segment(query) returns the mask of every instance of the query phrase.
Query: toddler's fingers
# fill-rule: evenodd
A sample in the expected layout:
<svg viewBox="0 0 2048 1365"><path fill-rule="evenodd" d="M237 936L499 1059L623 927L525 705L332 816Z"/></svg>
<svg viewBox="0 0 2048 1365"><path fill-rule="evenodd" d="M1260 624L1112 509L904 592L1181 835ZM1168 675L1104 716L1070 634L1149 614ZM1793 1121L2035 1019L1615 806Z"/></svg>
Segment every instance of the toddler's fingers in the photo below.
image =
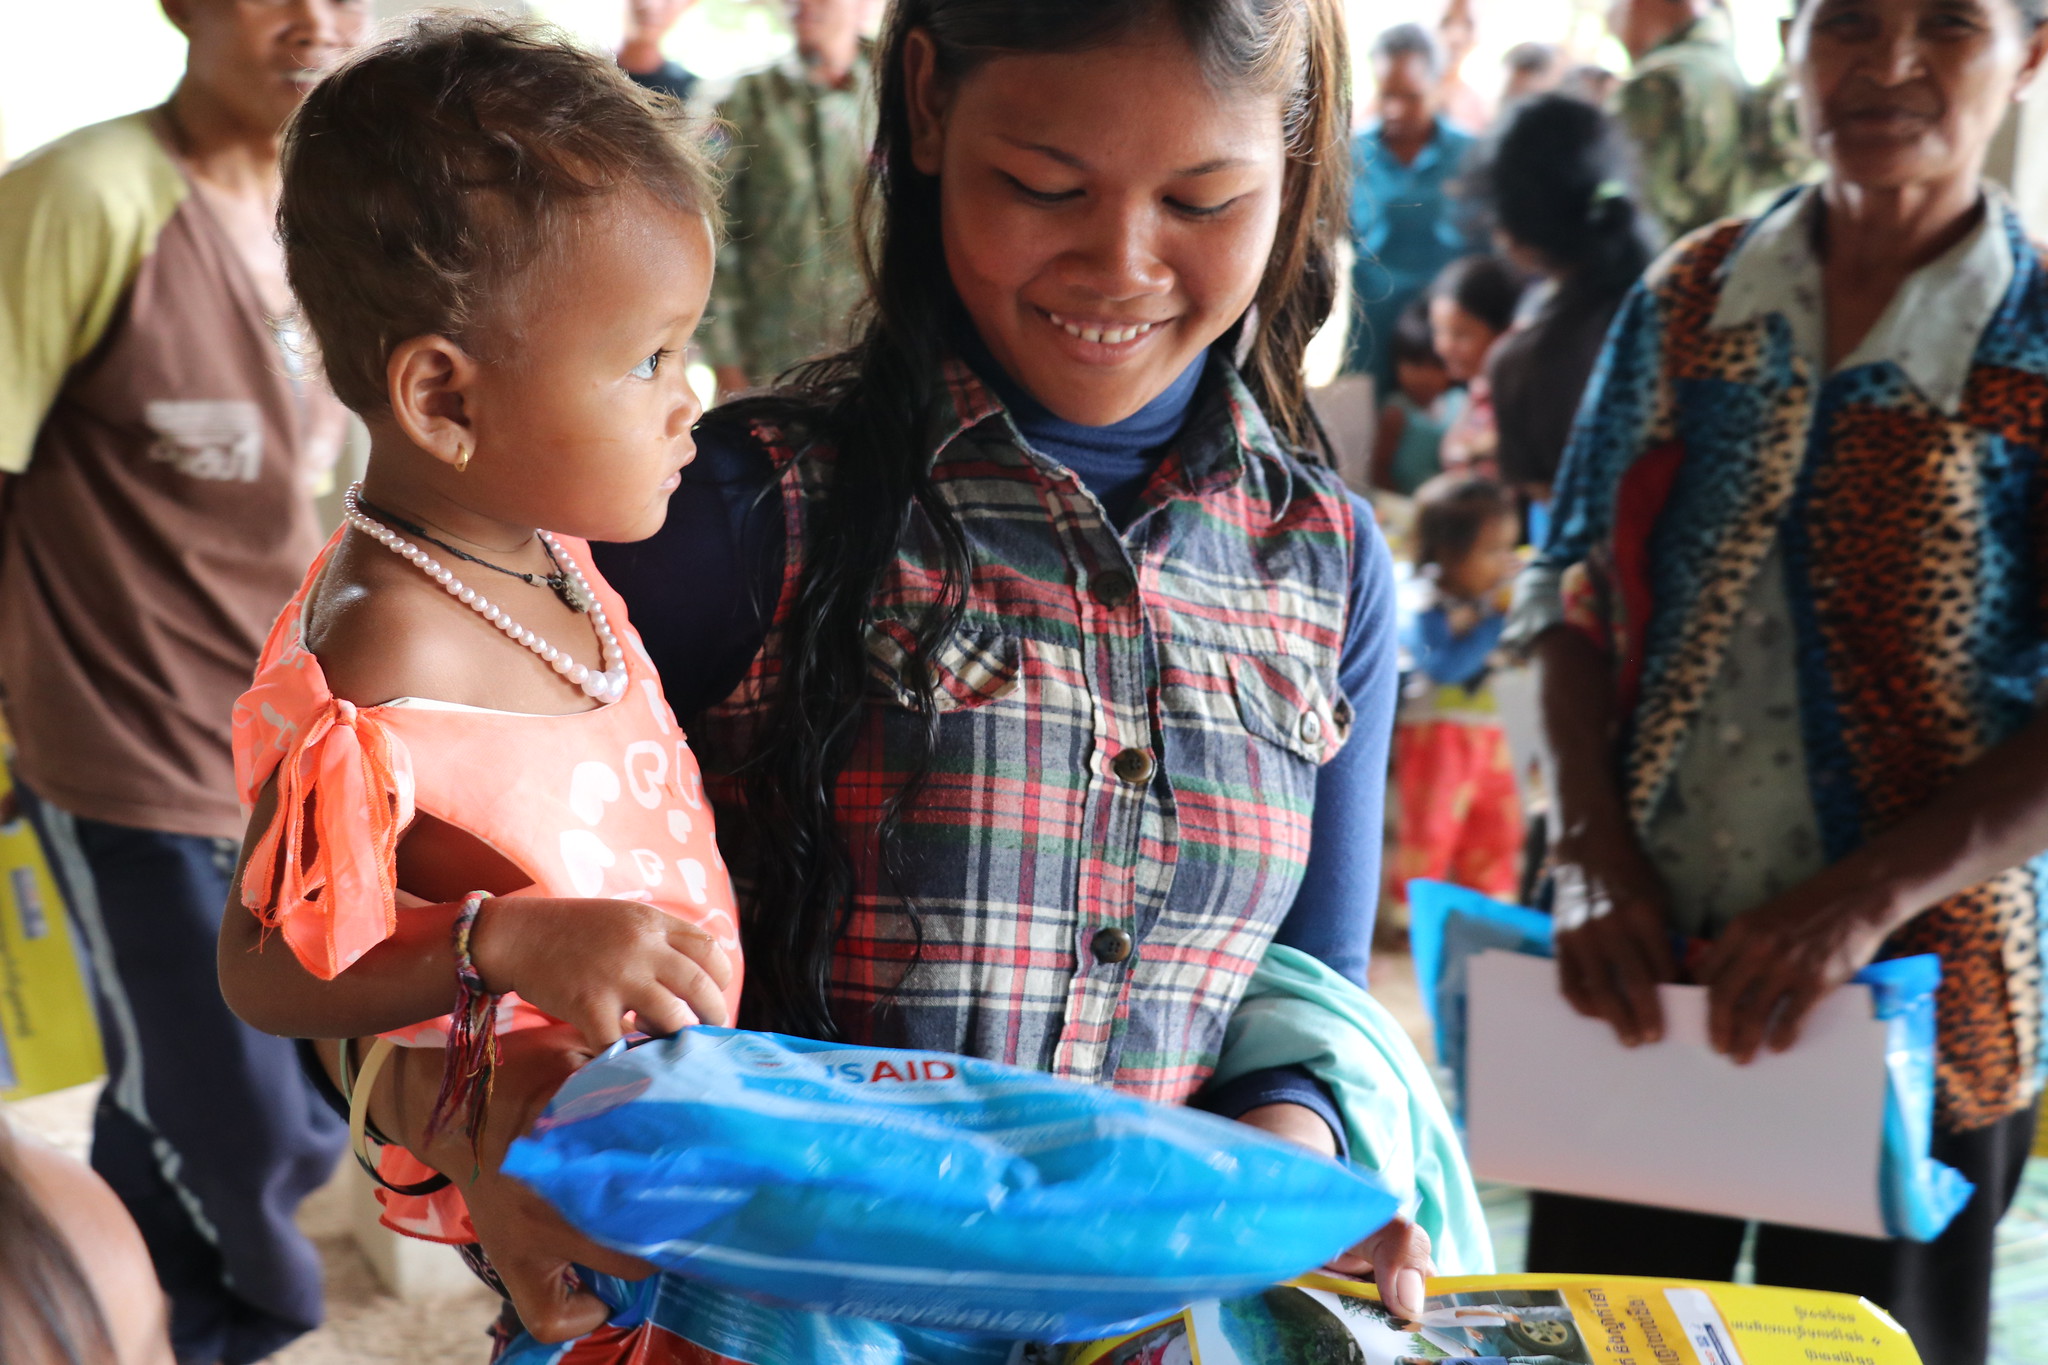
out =
<svg viewBox="0 0 2048 1365"><path fill-rule="evenodd" d="M714 935L700 926L677 920L668 930L670 947L704 967L721 990L730 985L733 979L733 966L730 956Z"/></svg>
<svg viewBox="0 0 2048 1365"><path fill-rule="evenodd" d="M614 996L599 1000L577 1001L573 1007L562 1014L563 1022L572 1025L594 1051L603 1051L623 1036L622 1018L625 1012L624 1008Z"/></svg>
<svg viewBox="0 0 2048 1365"><path fill-rule="evenodd" d="M699 1022L699 1018L684 1001L662 984L653 983L630 996L628 1003L639 1030L654 1037L667 1037Z"/></svg>
<svg viewBox="0 0 2048 1365"><path fill-rule="evenodd" d="M678 954L662 965L658 972L659 983L693 1009L696 1016L690 1023L702 1022L722 1026L731 1023L721 985L693 958Z"/></svg>
<svg viewBox="0 0 2048 1365"><path fill-rule="evenodd" d="M580 1285L569 1262L554 1258L515 1255L493 1258L493 1265L526 1330L538 1341L548 1345L570 1340L602 1327L610 1314L603 1302Z"/></svg>

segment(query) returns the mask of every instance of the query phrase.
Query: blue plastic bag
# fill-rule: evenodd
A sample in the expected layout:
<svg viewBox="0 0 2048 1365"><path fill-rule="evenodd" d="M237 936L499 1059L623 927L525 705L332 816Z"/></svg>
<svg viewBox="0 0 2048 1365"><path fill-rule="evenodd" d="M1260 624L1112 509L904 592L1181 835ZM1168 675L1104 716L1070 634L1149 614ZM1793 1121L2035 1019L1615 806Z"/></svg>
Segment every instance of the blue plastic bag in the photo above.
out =
<svg viewBox="0 0 2048 1365"><path fill-rule="evenodd" d="M679 1274L661 1274L632 1283L587 1271L581 1272L585 1285L612 1310L608 1325L626 1330L653 1324L651 1340L637 1332L621 1352L584 1350L581 1360L599 1356L626 1365L682 1359L735 1361L745 1365L1010 1365L1016 1347L1010 1341L779 1307ZM548 1346L522 1334L493 1365L557 1365L575 1352L576 1342ZM664 1338L672 1335L701 1350L684 1352Z"/></svg>
<svg viewBox="0 0 2048 1365"><path fill-rule="evenodd" d="M1423 1000L1432 1022L1438 1067L1446 1080L1453 1116L1463 1123L1468 963L1479 952L1495 948L1544 957L1551 956L1552 926L1550 916L1534 910L1498 902L1473 889L1419 878L1408 883L1412 955Z"/></svg>
<svg viewBox="0 0 2048 1365"><path fill-rule="evenodd" d="M1888 1078L1880 1181L1883 1212L1887 1227L1896 1236L1921 1243L1938 1237L1969 1200L1975 1186L1958 1171L1930 1157L1935 1090L1936 992L1942 976L1939 957L1924 954L1874 963L1853 978L1872 987L1877 1017L1886 1022Z"/></svg>
<svg viewBox="0 0 2048 1365"><path fill-rule="evenodd" d="M1250 1293L1323 1263L1386 1223L1398 1202L1372 1175L1234 1122L990 1062L938 1053L872 1049L701 1026L627 1050L614 1049L573 1076L503 1164L595 1240L701 1282L793 1308L937 1329L1044 1341L1091 1339L1201 1299Z"/></svg>
<svg viewBox="0 0 2048 1365"><path fill-rule="evenodd" d="M1935 995L1942 974L1938 956L1926 954L1871 964L1852 979L1872 989L1875 1016L1887 1024L1887 1085L1880 1169L1880 1203L1891 1235L1922 1243L1938 1237L1968 1201L1974 1186L1958 1172L1930 1156L1934 1103ZM1468 959L1495 947L1549 958L1553 953L1551 918L1539 912L1498 902L1467 888L1417 879L1409 884L1413 956L1424 1001L1432 1016L1440 1066L1446 1070L1456 1109L1463 1111Z"/></svg>

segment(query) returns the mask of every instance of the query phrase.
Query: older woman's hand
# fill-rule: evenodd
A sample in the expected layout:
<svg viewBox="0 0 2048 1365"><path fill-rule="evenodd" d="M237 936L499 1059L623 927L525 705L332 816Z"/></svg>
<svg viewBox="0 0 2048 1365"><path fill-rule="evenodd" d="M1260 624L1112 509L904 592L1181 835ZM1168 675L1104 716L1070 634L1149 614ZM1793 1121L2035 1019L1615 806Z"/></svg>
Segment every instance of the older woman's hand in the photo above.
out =
<svg viewBox="0 0 2048 1365"><path fill-rule="evenodd" d="M1709 989L1709 1035L1713 1046L1739 1063L1748 1064L1765 1044L1782 1053L1795 1043L1810 1012L1824 995L1847 982L1873 959L1894 925L1881 906L1854 892L1832 894L1810 881L1738 918L1712 946L1697 973Z"/></svg>
<svg viewBox="0 0 2048 1365"><path fill-rule="evenodd" d="M1677 978L1668 922L1668 892L1630 830L1617 820L1564 832L1554 850L1556 949L1561 991L1579 1014L1608 1021L1626 1047L1656 1042L1663 1036L1663 1018L1656 986Z"/></svg>
<svg viewBox="0 0 2048 1365"><path fill-rule="evenodd" d="M1612 663L1603 650L1575 629L1556 628L1545 631L1534 643L1544 737L1549 752L1556 799L1557 833L1551 849L1555 894L1556 951L1561 992L1579 1013L1609 1022L1627 1047L1659 1040L1664 1024L1656 986L1676 978L1668 922L1668 891L1636 838L1614 770L1615 700Z"/></svg>

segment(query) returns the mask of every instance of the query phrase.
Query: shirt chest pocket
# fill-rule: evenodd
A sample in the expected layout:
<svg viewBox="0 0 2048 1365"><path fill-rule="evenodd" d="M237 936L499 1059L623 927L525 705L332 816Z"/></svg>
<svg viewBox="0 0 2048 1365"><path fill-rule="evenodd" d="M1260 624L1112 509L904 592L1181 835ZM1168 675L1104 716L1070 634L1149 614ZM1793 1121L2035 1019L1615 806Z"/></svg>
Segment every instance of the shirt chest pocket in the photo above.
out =
<svg viewBox="0 0 2048 1365"><path fill-rule="evenodd" d="M1286 654L1232 654L1227 663L1238 718L1250 735L1282 748L1294 756L1318 765L1333 759L1351 735L1355 712L1346 696L1308 662Z"/></svg>
<svg viewBox="0 0 2048 1365"><path fill-rule="evenodd" d="M867 634L868 668L871 690L905 710L918 711L920 689L929 697L935 714L977 709L1010 696L1019 690L1022 671L1022 648L1016 636L968 628L956 630L920 668L912 658L913 631L903 623L886 620L870 625Z"/></svg>

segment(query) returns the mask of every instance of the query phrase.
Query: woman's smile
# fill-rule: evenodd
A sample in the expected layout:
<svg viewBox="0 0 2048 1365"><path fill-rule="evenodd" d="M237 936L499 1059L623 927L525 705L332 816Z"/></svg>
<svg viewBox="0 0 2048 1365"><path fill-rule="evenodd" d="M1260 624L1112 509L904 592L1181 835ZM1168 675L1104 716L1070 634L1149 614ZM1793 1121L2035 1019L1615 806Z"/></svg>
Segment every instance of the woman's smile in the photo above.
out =
<svg viewBox="0 0 2048 1365"><path fill-rule="evenodd" d="M1045 321L1057 344L1070 357L1086 364L1114 364L1124 361L1161 335L1172 319L1142 320L1123 320L1057 312L1042 308L1033 309Z"/></svg>

